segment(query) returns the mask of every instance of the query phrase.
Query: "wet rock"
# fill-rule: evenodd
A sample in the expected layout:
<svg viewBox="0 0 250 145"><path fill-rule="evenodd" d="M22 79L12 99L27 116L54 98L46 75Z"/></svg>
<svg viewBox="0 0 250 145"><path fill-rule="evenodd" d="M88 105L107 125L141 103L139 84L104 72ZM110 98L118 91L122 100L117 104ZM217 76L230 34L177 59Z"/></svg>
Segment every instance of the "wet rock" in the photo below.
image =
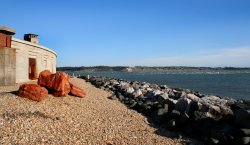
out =
<svg viewBox="0 0 250 145"><path fill-rule="evenodd" d="M18 96L30 99L31 100L37 101L41 101L47 99L48 97L48 92L45 88L35 84L24 84L22 85L21 85L18 91Z"/></svg>

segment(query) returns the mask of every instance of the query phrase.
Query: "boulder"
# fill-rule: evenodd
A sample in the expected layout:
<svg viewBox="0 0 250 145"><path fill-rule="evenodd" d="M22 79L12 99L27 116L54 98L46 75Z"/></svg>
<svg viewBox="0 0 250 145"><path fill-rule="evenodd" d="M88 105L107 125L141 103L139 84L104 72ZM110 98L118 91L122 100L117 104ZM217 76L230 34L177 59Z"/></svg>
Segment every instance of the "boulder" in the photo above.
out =
<svg viewBox="0 0 250 145"><path fill-rule="evenodd" d="M54 78L50 81L53 81L53 86L50 88L56 91L61 91L66 93L66 94L70 92L70 88L69 77L66 73L62 72L57 72L57 73L52 75L53 77L51 78Z"/></svg>
<svg viewBox="0 0 250 145"><path fill-rule="evenodd" d="M62 91L53 91L52 94L53 96L58 97L65 97L69 94Z"/></svg>
<svg viewBox="0 0 250 145"><path fill-rule="evenodd" d="M134 91L133 95L135 96L133 97L137 97L141 95L142 95L142 91L139 89L135 91Z"/></svg>
<svg viewBox="0 0 250 145"><path fill-rule="evenodd" d="M50 83L52 83L49 78L51 74L52 76L52 73L48 70L46 70L42 71L39 75L38 81L38 85L43 86L52 86L52 84Z"/></svg>
<svg viewBox="0 0 250 145"><path fill-rule="evenodd" d="M236 111L235 116L235 122L237 126L238 124L238 126L246 128L250 128L250 122L249 124L250 120L250 110L246 110L240 109Z"/></svg>
<svg viewBox="0 0 250 145"><path fill-rule="evenodd" d="M53 95L58 97L63 96L67 96L71 89L69 81L69 77L66 73L62 72L58 72L54 74L51 73L47 70L43 71L39 74L38 82L38 85L42 86L46 88L51 91Z"/></svg>
<svg viewBox="0 0 250 145"><path fill-rule="evenodd" d="M200 98L193 94L187 94L187 96L186 97L194 101L198 102L200 99Z"/></svg>
<svg viewBox="0 0 250 145"><path fill-rule="evenodd" d="M45 88L35 84L25 84L21 85L18 91L18 96L30 99L36 101L40 101L44 100L48 98L48 92Z"/></svg>
<svg viewBox="0 0 250 145"><path fill-rule="evenodd" d="M160 95L157 95L157 101L161 104L163 104L167 102L167 100L169 97L167 93L164 93Z"/></svg>
<svg viewBox="0 0 250 145"><path fill-rule="evenodd" d="M175 108L182 113L184 113L186 111L188 113L189 113L191 100L187 98L182 98L178 99L178 100L176 104Z"/></svg>
<svg viewBox="0 0 250 145"><path fill-rule="evenodd" d="M126 92L131 94L132 93L135 91L133 87L128 87L126 90Z"/></svg>
<svg viewBox="0 0 250 145"><path fill-rule="evenodd" d="M154 90L153 92L154 96L158 95L163 94L163 92L159 90Z"/></svg>
<svg viewBox="0 0 250 145"><path fill-rule="evenodd" d="M202 119L207 119L208 117L206 113L207 112L198 111L194 111L193 120L195 121L204 120Z"/></svg>
<svg viewBox="0 0 250 145"><path fill-rule="evenodd" d="M85 93L81 88L77 87L71 83L70 82L71 89L70 90L70 94L78 97L83 98L85 95Z"/></svg>

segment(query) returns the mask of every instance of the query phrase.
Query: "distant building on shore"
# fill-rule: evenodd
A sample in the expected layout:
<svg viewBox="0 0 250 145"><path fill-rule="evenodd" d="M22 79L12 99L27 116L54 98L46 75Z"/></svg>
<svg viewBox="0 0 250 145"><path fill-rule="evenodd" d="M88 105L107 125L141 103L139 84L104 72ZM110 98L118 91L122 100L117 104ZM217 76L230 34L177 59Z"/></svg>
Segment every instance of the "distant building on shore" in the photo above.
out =
<svg viewBox="0 0 250 145"><path fill-rule="evenodd" d="M38 34L24 34L24 40L17 39L12 37L16 32L16 30L8 27L0 26L0 86L7 85L13 85L16 83L25 82L31 80L37 79L40 72L44 70L49 70L55 73L56 71L56 60L57 54L49 48L39 45Z"/></svg>

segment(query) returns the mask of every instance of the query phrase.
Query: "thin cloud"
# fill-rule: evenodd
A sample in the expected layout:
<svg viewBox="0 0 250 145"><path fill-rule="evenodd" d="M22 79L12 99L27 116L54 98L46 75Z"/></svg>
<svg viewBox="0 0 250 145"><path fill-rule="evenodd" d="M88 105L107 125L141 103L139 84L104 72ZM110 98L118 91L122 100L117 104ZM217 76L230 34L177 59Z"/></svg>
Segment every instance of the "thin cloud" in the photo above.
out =
<svg viewBox="0 0 250 145"><path fill-rule="evenodd" d="M224 67L228 66L233 67L250 67L250 47L244 47L246 48L241 48L225 49L216 51L212 51L208 53L204 54L185 55L156 58L150 58L135 62L132 65L156 66L195 66L200 67L198 66L217 67Z"/></svg>

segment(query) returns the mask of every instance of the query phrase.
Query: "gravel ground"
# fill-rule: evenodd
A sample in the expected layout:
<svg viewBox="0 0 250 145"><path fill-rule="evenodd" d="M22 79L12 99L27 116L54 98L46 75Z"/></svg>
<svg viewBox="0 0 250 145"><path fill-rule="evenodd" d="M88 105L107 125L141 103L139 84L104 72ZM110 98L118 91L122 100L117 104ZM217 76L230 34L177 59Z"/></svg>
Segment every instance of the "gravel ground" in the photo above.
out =
<svg viewBox="0 0 250 145"><path fill-rule="evenodd" d="M0 144L80 144L138 144L167 144L171 145L182 144L182 140L165 137L155 134L156 129L150 126L150 124L145 117L133 110L129 109L120 102L107 99L111 94L105 91L98 89L81 79L71 78L70 81L77 86L83 88L87 94L85 98L80 98L71 96L63 97L54 97L50 94L48 99L41 102L37 102L16 96L15 93L18 89L20 85L9 87L0 87Z"/></svg>

